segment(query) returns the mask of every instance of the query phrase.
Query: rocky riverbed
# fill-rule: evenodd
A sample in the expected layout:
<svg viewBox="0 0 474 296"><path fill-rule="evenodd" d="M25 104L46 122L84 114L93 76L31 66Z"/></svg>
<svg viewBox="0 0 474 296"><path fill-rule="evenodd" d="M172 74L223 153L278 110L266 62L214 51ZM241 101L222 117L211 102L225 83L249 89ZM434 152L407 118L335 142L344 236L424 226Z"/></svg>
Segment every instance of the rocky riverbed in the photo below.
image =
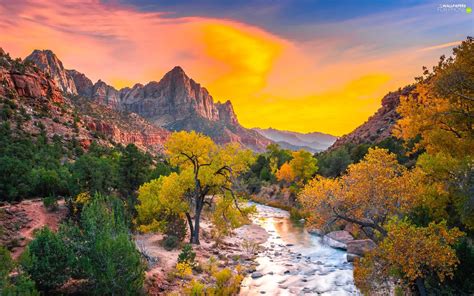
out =
<svg viewBox="0 0 474 296"><path fill-rule="evenodd" d="M258 212L254 219L254 223L264 228L270 234L267 240L263 245L264 251L260 252L256 259L258 265L255 271L247 276L242 283L241 295L360 295L353 283L353 265L347 261L345 251L332 248L325 244L319 236L307 232L302 225L295 224L289 218L288 212L272 207L256 204Z"/></svg>

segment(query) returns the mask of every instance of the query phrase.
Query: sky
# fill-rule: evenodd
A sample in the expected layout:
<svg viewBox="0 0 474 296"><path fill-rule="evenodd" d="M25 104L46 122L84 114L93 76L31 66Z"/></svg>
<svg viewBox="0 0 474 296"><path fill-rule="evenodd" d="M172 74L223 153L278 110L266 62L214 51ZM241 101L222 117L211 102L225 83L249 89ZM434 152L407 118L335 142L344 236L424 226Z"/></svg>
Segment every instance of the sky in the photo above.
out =
<svg viewBox="0 0 474 296"><path fill-rule="evenodd" d="M14 57L25 57L35 49L51 49L62 60L65 67L83 72L94 81L100 79L118 88L158 80L176 65L180 65L190 77L208 89L216 101L231 100L240 123L246 127L274 128L302 132L318 131L340 136L350 132L365 121L379 108L382 97L389 92L414 82L414 77L419 76L423 66L434 66L442 54L450 55L452 48L468 36L474 36L474 13L467 13L465 7L474 7L474 1L353 0L286 0L220 1L198 0L193 1L149 0L128 1L124 0L0 0L0 46ZM449 5L461 3L461 8Z"/></svg>

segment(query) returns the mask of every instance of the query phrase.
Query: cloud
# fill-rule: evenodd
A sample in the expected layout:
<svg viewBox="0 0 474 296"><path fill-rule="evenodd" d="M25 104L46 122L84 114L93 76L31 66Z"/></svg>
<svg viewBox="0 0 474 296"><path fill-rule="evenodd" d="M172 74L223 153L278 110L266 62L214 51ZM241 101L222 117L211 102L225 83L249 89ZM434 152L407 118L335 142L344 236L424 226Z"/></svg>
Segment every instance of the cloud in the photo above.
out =
<svg viewBox="0 0 474 296"><path fill-rule="evenodd" d="M437 45L426 47L419 49L419 51L428 51L440 49L449 48L459 45L463 41L453 41L455 42L450 42Z"/></svg>
<svg viewBox="0 0 474 296"><path fill-rule="evenodd" d="M176 65L182 66L188 75L207 88L217 101L231 100L242 124L247 127L264 126L307 132L322 131L339 135L349 132L363 122L377 109L384 94L408 83L421 71L421 66L435 63L438 55L445 52L452 43L427 47L424 43L442 43L438 39L419 41L403 37L407 33L396 29L420 25L422 33L436 25L434 20L426 24L416 17L416 11L395 11L387 15L376 15L330 23L302 24L301 30L307 32L306 38L288 38L260 27L227 18L178 16L171 11L145 11L114 1L104 3L98 0L62 0L5 0L0 3L0 22L1 46L13 56L25 57L34 49L52 49L68 68L73 68L86 74L93 80L101 79L118 87L158 80ZM403 18L403 13L407 13L411 17ZM455 26L459 25L459 21L451 21ZM388 25L376 27L378 23Z"/></svg>

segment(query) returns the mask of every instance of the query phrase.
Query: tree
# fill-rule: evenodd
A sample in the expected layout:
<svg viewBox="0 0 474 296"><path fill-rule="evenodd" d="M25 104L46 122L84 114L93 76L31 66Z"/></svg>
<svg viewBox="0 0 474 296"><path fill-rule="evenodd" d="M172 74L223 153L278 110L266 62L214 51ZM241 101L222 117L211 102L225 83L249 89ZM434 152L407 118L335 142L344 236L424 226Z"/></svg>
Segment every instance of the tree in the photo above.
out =
<svg viewBox="0 0 474 296"><path fill-rule="evenodd" d="M390 217L414 206L413 201L421 189L417 185L417 174L409 171L397 162L395 155L384 149L371 148L368 153L360 163L349 165L347 174L335 179L330 179L322 177L317 177L309 182L299 194L298 199L305 209L311 211L310 221L320 228L341 221L357 224L371 238L376 239L376 232L385 236L387 232L384 226Z"/></svg>
<svg viewBox="0 0 474 296"><path fill-rule="evenodd" d="M463 234L458 228L447 229L446 223L431 223L426 227L418 227L405 220L395 220L389 222L386 228L388 233L379 246L356 263L354 275L357 286L364 292L369 293L373 291L379 291L386 279L395 276L400 277L409 285L416 284L421 295L426 295L424 284L424 278L435 274L441 283L448 277L453 277L455 268L459 261L453 246Z"/></svg>
<svg viewBox="0 0 474 296"><path fill-rule="evenodd" d="M292 159L292 155L291 151L283 149L281 149L279 145L275 143L273 143L268 145L266 149L266 153L268 156L269 163L271 170L272 173L276 173L279 168L286 162L290 161Z"/></svg>
<svg viewBox="0 0 474 296"><path fill-rule="evenodd" d="M81 264L87 278L94 286L94 294L99 295L137 295L142 289L144 278L144 266L141 260L141 256L130 236L126 223L124 210L122 201L116 198L106 197L96 195L90 203L86 204L82 212L81 219L81 224L83 235L80 247L83 251L79 253L84 257Z"/></svg>
<svg viewBox="0 0 474 296"><path fill-rule="evenodd" d="M73 193L77 194L81 192L89 192L92 194L96 193L109 194L116 185L117 173L117 164L115 159L107 156L96 156L94 151L89 151L89 153L85 154L80 157L72 164L71 169L73 187L74 187Z"/></svg>
<svg viewBox="0 0 474 296"><path fill-rule="evenodd" d="M118 161L118 188L123 196L126 197L133 195L140 185L147 181L148 175L150 174L151 160L150 156L141 152L134 144L127 145ZM134 203L130 206L134 208Z"/></svg>
<svg viewBox="0 0 474 296"><path fill-rule="evenodd" d="M419 135L421 136L420 146L426 149L428 153L433 154L443 152L454 157L464 158L473 155L474 139L474 41L473 37L469 37L453 50L453 56L446 59L443 55L438 65L434 67L432 73L425 68L424 76L417 78L419 82L414 93L405 98L401 98L398 111L402 117L398 122L395 134L399 137L405 139L412 139Z"/></svg>
<svg viewBox="0 0 474 296"><path fill-rule="evenodd" d="M319 169L319 173L323 176L328 177L337 177L341 175L347 168L352 162L351 157L346 146L344 146L332 151L326 151L321 153L317 155Z"/></svg>
<svg viewBox="0 0 474 296"><path fill-rule="evenodd" d="M318 169L317 164L317 159L314 158L310 152L304 150L300 150L292 153L293 158L288 162L291 168L294 173L295 181L302 184L312 177L316 173Z"/></svg>
<svg viewBox="0 0 474 296"><path fill-rule="evenodd" d="M28 245L25 252L22 256L21 261L21 266L31 277L35 282L38 288L39 289L46 292L53 290L63 285L69 277L73 258L71 250L67 249L66 246L60 237L49 229L50 228L45 227L36 232L33 240Z"/></svg>
<svg viewBox="0 0 474 296"><path fill-rule="evenodd" d="M294 172L292 168L289 163L284 163L277 172L276 175L277 179L282 182L292 183L295 179L296 177Z"/></svg>
<svg viewBox="0 0 474 296"><path fill-rule="evenodd" d="M139 190L139 199L152 199L154 203L161 206L170 204L172 211L176 208L185 214L190 231L190 239L192 244L199 244L199 235L201 215L204 205L212 206L216 195L233 200L233 206L239 209L238 201L233 191L232 186L238 176L248 169L253 159L252 151L241 149L237 144L230 144L219 147L208 137L194 132L181 132L172 134L165 145L167 155L171 164L178 167L180 172L158 179L154 190L148 198L141 195L150 190ZM137 210L142 212L150 210L140 205Z"/></svg>

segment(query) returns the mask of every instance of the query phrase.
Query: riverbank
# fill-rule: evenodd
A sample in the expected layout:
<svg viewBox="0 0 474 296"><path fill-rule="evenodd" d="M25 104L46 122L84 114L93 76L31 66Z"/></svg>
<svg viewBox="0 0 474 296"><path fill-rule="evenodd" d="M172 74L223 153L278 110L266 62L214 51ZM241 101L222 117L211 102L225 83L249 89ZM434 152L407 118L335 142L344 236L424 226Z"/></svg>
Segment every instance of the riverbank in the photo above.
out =
<svg viewBox="0 0 474 296"><path fill-rule="evenodd" d="M182 295L183 289L190 284L192 280L199 282L204 282L208 281L209 274L201 270L210 264L214 264L216 270L221 270L229 267L232 271L241 270L241 277L254 272L257 264L255 261L258 253L264 249L260 245L265 243L270 234L262 227L256 224L248 224L234 230L232 236L225 237L217 244L211 237L212 226L206 219L201 222L202 229L200 245L193 245L193 250L196 254L196 267L190 276L183 278L175 277L176 265L180 249L168 251L161 246L161 241L163 238L161 234L144 234L136 235L135 239L137 246L149 259L149 266L146 275L146 281L145 285L147 292L151 295L167 295L171 294Z"/></svg>

